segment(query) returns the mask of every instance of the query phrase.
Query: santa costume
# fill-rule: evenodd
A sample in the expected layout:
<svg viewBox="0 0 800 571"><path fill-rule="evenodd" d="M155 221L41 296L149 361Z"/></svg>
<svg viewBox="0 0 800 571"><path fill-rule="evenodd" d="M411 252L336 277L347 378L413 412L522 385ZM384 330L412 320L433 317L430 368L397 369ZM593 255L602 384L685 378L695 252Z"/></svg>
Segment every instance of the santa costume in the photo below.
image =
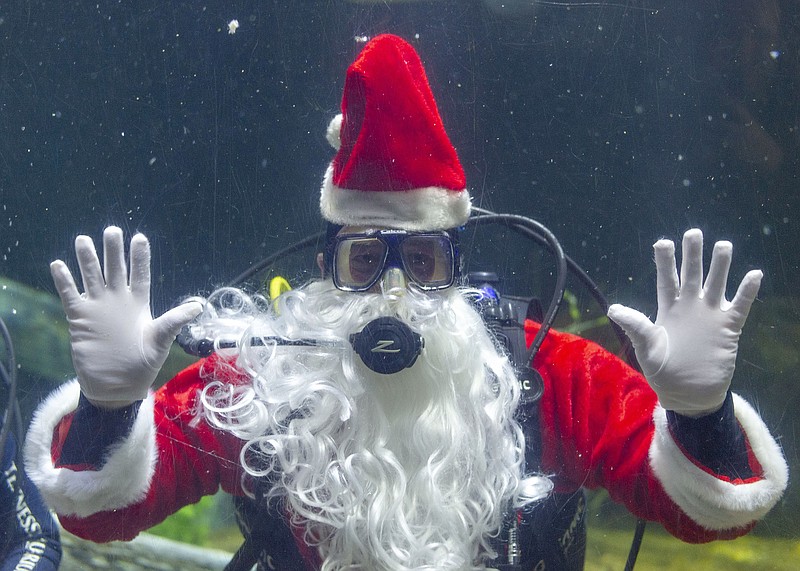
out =
<svg viewBox="0 0 800 571"><path fill-rule="evenodd" d="M80 378L61 387L38 408L26 444L27 471L68 531L97 542L131 539L179 509L221 489L236 497L249 554L266 569L581 569L584 561L586 503L580 490L602 488L638 517L658 522L683 541L700 542L742 536L777 503L787 485L787 466L780 449L753 407L729 390L710 414L689 415L666 410L644 376L594 343L569 334L549 330L533 363L544 384L538 400L526 398L505 355L457 285L437 292L359 293L337 290L327 278L284 294L265 309L243 292L223 292L238 299L216 307L204 328L237 341L180 373L161 388L118 408L97 406L98 395ZM321 213L333 228L386 228L409 232L453 231L469 218L470 201L462 168L445 131L418 55L409 43L390 34L371 39L347 73L341 115L332 122L327 135L338 151L323 179ZM372 372L348 342L349 337L387 313L406 323L420 340L419 356L410 366L390 374ZM540 328L530 318L523 326L529 344ZM276 338L318 340L277 346L263 340Z"/></svg>

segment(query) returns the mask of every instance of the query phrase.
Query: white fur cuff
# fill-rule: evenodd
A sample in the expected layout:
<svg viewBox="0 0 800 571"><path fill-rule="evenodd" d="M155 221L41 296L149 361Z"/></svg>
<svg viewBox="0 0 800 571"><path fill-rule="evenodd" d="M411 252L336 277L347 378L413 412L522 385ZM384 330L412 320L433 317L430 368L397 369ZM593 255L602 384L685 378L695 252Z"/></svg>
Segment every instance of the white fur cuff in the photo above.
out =
<svg viewBox="0 0 800 571"><path fill-rule="evenodd" d="M27 474L38 487L46 503L59 514L86 517L95 513L124 507L140 501L149 489L157 457L152 394L142 403L130 434L108 450L101 470L78 471L54 467L51 455L54 429L62 418L77 409L81 389L76 380L63 385L52 393L37 409L28 432L24 448L24 455Z"/></svg>
<svg viewBox="0 0 800 571"><path fill-rule="evenodd" d="M763 471L758 477L742 482L734 483L720 478L698 466L686 457L669 433L665 408L658 406L654 413L656 429L649 453L651 468L671 499L694 521L709 530L722 530L745 526L761 518L778 502L788 484L788 467L780 448L757 413L744 399L734 394L734 408L736 417L744 431L750 447Z"/></svg>

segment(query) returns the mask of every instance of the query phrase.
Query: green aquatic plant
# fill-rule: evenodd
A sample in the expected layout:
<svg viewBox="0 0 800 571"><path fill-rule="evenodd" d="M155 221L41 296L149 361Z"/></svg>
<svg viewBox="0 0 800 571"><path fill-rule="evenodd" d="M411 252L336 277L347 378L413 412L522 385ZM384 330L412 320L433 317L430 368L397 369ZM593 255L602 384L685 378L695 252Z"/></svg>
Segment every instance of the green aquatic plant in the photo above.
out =
<svg viewBox="0 0 800 571"><path fill-rule="evenodd" d="M69 334L61 303L56 296L0 276L0 316L6 322L14 342L17 361L21 370L52 380L64 379L74 375L69 347Z"/></svg>

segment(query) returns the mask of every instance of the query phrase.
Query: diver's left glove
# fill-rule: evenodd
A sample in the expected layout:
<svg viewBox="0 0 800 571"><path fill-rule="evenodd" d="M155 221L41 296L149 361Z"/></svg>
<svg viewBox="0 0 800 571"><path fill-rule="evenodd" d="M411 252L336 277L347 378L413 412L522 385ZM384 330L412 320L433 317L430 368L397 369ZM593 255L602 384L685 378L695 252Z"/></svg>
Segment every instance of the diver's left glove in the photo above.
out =
<svg viewBox="0 0 800 571"><path fill-rule="evenodd" d="M51 263L51 273L63 305L69 325L73 363L82 392L93 404L105 408L117 408L145 398L165 360L177 332L202 310L198 302L184 303L153 320L150 307L150 247L147 238L141 234L134 235L130 244L130 282L124 255L123 232L114 226L105 229L103 237L104 260L103 271L92 240L87 236L78 236L75 241L75 249L85 292L81 295L69 270L63 261L57 260Z"/></svg>
<svg viewBox="0 0 800 571"><path fill-rule="evenodd" d="M698 228L684 233L681 275L678 279L674 243L669 240L659 240L654 246L657 275L658 309L655 323L636 310L617 304L609 307L608 316L622 327L632 342L644 374L664 408L688 416L697 417L714 412L723 404L733 375L740 334L752 304L759 290L762 272L754 269L746 274L731 302L725 300L725 289L731 262L732 244L722 240L715 244L707 277L704 284L702 255L703 235Z"/></svg>

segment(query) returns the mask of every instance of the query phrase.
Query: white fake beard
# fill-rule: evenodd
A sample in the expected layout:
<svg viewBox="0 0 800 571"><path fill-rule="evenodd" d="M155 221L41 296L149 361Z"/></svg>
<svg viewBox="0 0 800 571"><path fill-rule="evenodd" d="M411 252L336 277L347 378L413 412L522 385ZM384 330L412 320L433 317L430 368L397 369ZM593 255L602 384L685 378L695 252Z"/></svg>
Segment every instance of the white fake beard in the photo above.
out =
<svg viewBox="0 0 800 571"><path fill-rule="evenodd" d="M524 438L513 416L519 397L518 384L507 358L497 351L480 317L456 289L431 295L410 291L400 298L339 292L328 282L319 282L281 296L276 312L255 319L242 338L276 335L332 341L332 347L260 347L245 343L235 364L253 378L252 387L236 388L213 381L203 394L207 421L247 441L240 456L248 474L269 479L272 496L285 499L295 524L303 526L307 543L318 546L325 570L483 569L485 561L496 556L488 542L500 531L504 515L532 480L540 480L538 493L550 489L545 478L522 478ZM391 375L377 374L364 365L345 340L374 318L395 315L424 337L425 349L412 367Z"/></svg>

